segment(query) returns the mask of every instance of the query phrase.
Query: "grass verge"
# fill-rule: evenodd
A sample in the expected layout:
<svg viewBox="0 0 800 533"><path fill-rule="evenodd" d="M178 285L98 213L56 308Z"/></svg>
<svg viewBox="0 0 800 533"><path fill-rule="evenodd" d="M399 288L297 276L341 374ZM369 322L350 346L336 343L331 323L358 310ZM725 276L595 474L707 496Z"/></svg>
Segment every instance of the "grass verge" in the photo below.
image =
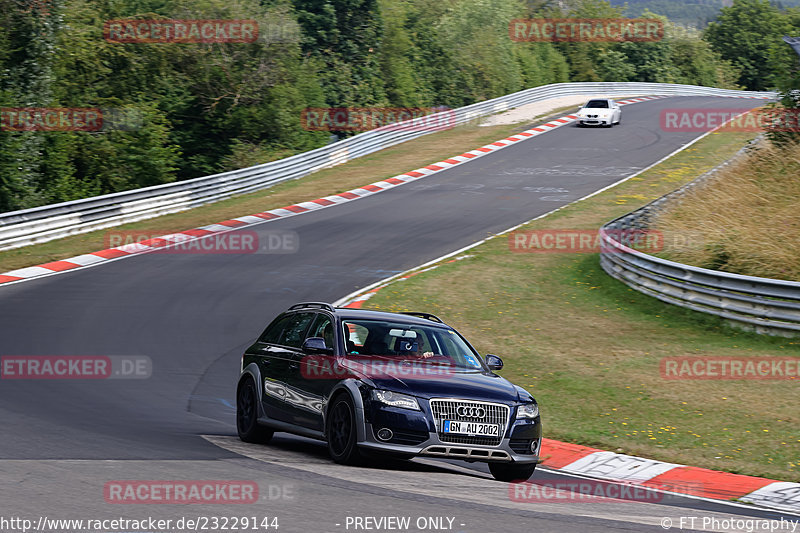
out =
<svg viewBox="0 0 800 533"><path fill-rule="evenodd" d="M555 110L530 122L508 125L482 127L471 124L432 134L359 158L348 163L259 191L182 212L64 238L36 245L0 252L0 273L25 267L63 259L108 248L106 237L110 231L141 231L147 234L166 234L186 230L253 213L261 212L346 191L419 168L509 136L575 108L571 106Z"/></svg>
<svg viewBox="0 0 800 533"><path fill-rule="evenodd" d="M755 150L749 151L746 157L723 169L711 179L687 192L679 202L665 210L657 217L652 227L664 234L666 246L660 255L678 262L740 274L796 281L800 281L800 210L797 206L797 199L800 195L800 144L791 144L780 150L765 141Z"/></svg>
<svg viewBox="0 0 800 533"><path fill-rule="evenodd" d="M507 237L499 237L469 251L470 257L389 285L366 302L366 307L393 310L415 310L436 313L464 333L482 353L497 353L505 358L504 376L532 391L541 404L546 437L667 461L783 480L800 481L800 420L796 405L800 381L668 381L661 378L659 360L669 356L800 356L800 341L763 337L729 328L715 317L690 312L643 295L607 276L599 267L597 254L537 253L511 253ZM635 178L590 199L576 203L520 229L592 229L678 187L733 155L753 134L718 132Z"/></svg>

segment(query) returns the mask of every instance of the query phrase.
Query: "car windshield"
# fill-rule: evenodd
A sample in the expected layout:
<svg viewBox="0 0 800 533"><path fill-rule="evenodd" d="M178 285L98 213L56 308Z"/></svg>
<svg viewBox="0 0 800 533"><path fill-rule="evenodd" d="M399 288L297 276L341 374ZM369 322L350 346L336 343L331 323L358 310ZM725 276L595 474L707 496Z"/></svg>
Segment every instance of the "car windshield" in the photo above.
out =
<svg viewBox="0 0 800 533"><path fill-rule="evenodd" d="M602 109L609 109L609 104L607 100L591 100L584 106L585 108Z"/></svg>
<svg viewBox="0 0 800 533"><path fill-rule="evenodd" d="M418 361L433 364L446 365L465 370L483 370L484 368L478 357L464 340L452 329L445 327L431 327L423 325L389 321L359 319L343 321L344 336L348 357L371 356L396 358L401 360Z"/></svg>

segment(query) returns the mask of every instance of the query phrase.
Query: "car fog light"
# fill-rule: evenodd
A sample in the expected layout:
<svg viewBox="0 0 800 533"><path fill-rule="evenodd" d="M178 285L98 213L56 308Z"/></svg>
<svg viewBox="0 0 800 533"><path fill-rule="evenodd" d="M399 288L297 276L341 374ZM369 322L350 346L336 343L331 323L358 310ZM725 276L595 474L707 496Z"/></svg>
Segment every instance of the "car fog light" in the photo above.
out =
<svg viewBox="0 0 800 533"><path fill-rule="evenodd" d="M386 428L381 428L383 429L378 430L377 435L378 438L383 441L387 441L391 439L393 435L393 433L390 429Z"/></svg>

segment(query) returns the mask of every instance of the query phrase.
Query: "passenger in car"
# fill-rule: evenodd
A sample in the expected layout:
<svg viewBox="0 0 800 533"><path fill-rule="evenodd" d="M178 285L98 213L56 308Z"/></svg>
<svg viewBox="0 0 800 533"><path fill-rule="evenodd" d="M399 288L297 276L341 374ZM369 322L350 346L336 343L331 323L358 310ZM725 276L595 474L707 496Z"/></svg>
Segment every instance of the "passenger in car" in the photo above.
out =
<svg viewBox="0 0 800 533"><path fill-rule="evenodd" d="M378 356L395 355L393 351L389 349L389 346L385 339L388 334L388 330L375 329L371 330L364 343L363 355L374 355Z"/></svg>

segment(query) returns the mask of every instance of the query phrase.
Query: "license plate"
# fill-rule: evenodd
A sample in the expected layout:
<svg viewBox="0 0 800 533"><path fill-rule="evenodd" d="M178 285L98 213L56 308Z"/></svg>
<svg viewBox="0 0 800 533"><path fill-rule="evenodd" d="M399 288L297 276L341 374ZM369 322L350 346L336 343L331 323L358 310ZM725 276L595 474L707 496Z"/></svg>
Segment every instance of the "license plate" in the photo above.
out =
<svg viewBox="0 0 800 533"><path fill-rule="evenodd" d="M443 432L450 434L462 434L472 436L482 436L499 437L499 424L490 424L470 422L455 421L445 420L443 426Z"/></svg>

